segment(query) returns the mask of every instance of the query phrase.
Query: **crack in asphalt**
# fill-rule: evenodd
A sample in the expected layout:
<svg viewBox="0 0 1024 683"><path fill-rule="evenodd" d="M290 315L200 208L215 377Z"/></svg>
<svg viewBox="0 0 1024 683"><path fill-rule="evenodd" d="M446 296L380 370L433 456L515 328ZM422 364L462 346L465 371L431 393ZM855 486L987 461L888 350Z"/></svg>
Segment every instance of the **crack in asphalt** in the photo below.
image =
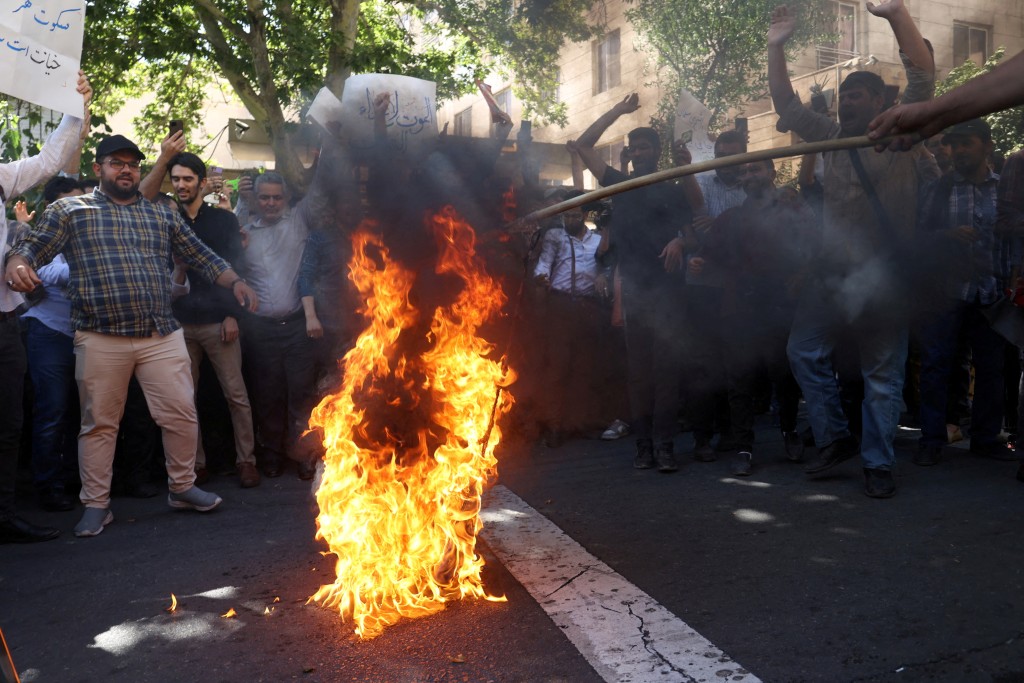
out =
<svg viewBox="0 0 1024 683"><path fill-rule="evenodd" d="M965 654L978 654L1009 645L1024 638L1024 630L1006 639L1001 640L993 644L968 648L960 652L925 661L908 663L900 665L899 669L901 673L911 669L929 666L955 662ZM890 675L895 671L887 669L887 671L851 679L847 683L863 683L873 681Z"/></svg>
<svg viewBox="0 0 1024 683"><path fill-rule="evenodd" d="M586 566L578 573L565 581L552 591L544 596L545 598L550 597L573 582L580 577L591 570L594 566Z"/></svg>
<svg viewBox="0 0 1024 683"><path fill-rule="evenodd" d="M638 632L640 633L644 647L647 651L656 657L673 671L683 676L688 683L697 683L697 680L681 669L677 667L660 653L654 646L649 634L645 627L645 623L643 617L633 611L631 604L626 603L628 613L638 621Z"/></svg>

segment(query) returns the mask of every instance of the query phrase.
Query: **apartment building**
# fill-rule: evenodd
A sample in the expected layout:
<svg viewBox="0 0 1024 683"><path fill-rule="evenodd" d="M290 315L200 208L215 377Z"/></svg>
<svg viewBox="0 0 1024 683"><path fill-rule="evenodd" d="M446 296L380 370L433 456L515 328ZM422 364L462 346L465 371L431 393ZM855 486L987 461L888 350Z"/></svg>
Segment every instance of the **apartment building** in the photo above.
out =
<svg viewBox="0 0 1024 683"><path fill-rule="evenodd" d="M558 60L560 86L556 96L567 105L569 124L563 128L556 125L534 126L531 133L545 160L541 172L541 182L554 185L572 182L565 142L576 137L595 119L632 91L640 93L641 110L616 122L600 140L608 163L616 163L628 130L646 124L662 95L653 72L653 56L644 54L641 40L625 16L627 5L623 0L609 0L595 4L590 20L605 24L607 33L589 43L565 45ZM1011 56L1024 49L1024 0L910 0L909 9L923 34L933 45L940 79L954 66L969 59L980 64L1000 46ZM903 88L905 84L896 43L886 22L869 14L862 2L831 0L837 20L838 41L810 47L791 66L796 90L806 102L812 86L819 84L830 102L837 85L850 70L869 69L882 75L886 82ZM437 114L440 126L447 122L451 134L481 137L491 134L487 106L481 96L467 96L445 104ZM751 150L793 144L793 136L775 131L775 117L768 99L746 104L733 113L747 117ZM490 84L499 102L518 124L523 108L513 95L509 83L493 80ZM594 179L587 176L588 187L594 187Z"/></svg>

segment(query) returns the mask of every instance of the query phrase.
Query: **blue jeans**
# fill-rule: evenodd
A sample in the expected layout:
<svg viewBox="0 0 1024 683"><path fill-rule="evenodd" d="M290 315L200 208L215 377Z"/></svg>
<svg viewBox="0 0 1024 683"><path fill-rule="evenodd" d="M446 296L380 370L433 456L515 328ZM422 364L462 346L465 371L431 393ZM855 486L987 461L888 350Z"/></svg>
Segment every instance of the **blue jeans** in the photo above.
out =
<svg viewBox="0 0 1024 683"><path fill-rule="evenodd" d="M958 334L963 330L970 346L972 362L975 369L975 384L970 433L972 445L994 443L1002 429L1004 388L1003 373L1005 340L993 331L978 305L956 300L945 310L929 318L921 327L920 341L921 357L920 393L921 397L920 414L922 434L920 441L922 446L941 446L947 443L947 399L950 375L956 355Z"/></svg>
<svg viewBox="0 0 1024 683"><path fill-rule="evenodd" d="M62 490L66 482L75 480L78 472L77 441L79 422L73 338L52 329L33 318L27 318L27 361L34 392L32 435L32 468L35 485L39 491Z"/></svg>
<svg viewBox="0 0 1024 683"><path fill-rule="evenodd" d="M813 290L805 295L798 306L787 347L787 352L794 375L804 395L810 424L817 446L821 448L850 434L848 423L841 406L839 388L832 362L836 341L840 334L852 334L857 341L865 394L861 409L863 421L861 451L864 467L889 470L895 462L894 443L901 407L908 343L907 328L891 320L876 321L863 317L851 323L844 320L842 311Z"/></svg>

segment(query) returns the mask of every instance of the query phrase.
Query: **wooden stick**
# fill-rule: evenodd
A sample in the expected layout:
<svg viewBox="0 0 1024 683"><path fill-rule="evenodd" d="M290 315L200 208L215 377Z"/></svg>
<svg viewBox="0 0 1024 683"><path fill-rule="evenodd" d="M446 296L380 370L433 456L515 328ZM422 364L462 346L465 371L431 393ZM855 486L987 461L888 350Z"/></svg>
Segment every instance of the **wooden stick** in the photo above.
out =
<svg viewBox="0 0 1024 683"><path fill-rule="evenodd" d="M808 154L886 145L894 138L870 139L866 136L858 136L806 143L745 153L672 168L633 178L626 181L598 189L533 212L516 221L515 225L529 224L574 208L617 194L667 180L741 164L785 157L802 156Z"/></svg>

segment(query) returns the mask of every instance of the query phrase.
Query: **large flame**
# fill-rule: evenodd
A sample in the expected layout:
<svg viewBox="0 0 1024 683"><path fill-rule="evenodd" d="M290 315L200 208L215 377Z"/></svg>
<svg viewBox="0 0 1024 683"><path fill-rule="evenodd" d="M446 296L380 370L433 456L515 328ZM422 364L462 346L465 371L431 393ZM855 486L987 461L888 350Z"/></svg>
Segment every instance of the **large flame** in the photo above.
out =
<svg viewBox="0 0 1024 683"><path fill-rule="evenodd" d="M494 451L501 432L493 420L497 387L512 381L500 362L490 357L494 347L476 334L479 327L499 312L506 299L497 283L486 275L474 248L474 232L449 206L427 220L439 247L435 276L452 294L450 302L435 308L429 321L415 308L411 294L417 275L391 258L380 237L364 227L354 236L350 278L360 292L368 325L346 357L341 391L324 399L311 415L310 428L323 430L326 467L316 497L320 509L317 538L325 540L337 559L335 583L322 586L310 600L338 609L345 620L351 618L358 636L369 639L403 617L421 617L442 609L448 600L469 597L493 599L482 587L481 572L484 562L475 551L482 491L497 467ZM512 402L504 391L496 412L508 411Z"/></svg>

